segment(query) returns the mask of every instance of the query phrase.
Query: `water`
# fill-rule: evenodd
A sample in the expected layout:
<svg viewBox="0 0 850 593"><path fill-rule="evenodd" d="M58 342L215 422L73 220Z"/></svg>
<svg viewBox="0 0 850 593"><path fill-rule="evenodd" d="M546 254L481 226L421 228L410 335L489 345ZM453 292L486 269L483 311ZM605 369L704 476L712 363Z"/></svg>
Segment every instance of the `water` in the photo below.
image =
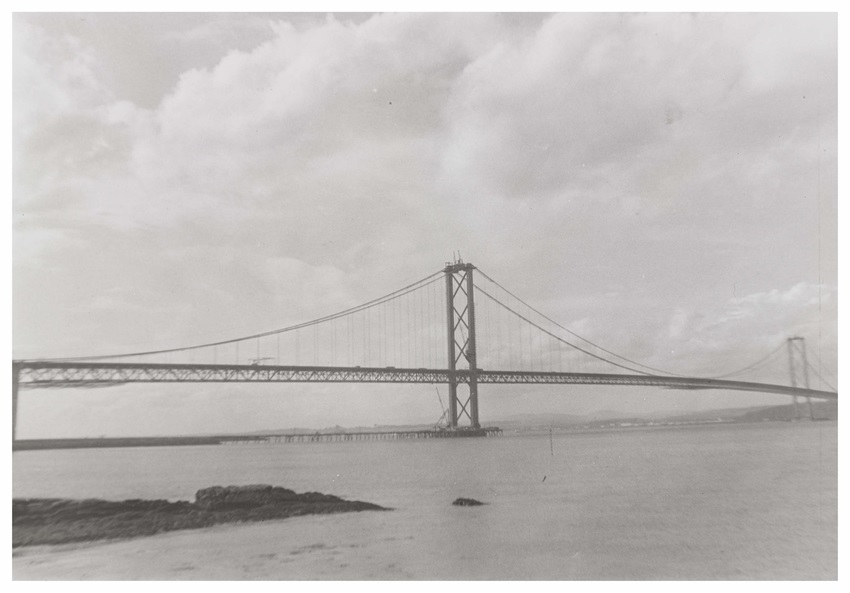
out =
<svg viewBox="0 0 850 593"><path fill-rule="evenodd" d="M393 507L393 512L304 517L259 525L223 526L196 532L178 532L135 541L24 553L15 560L15 578L119 578L548 579L837 579L837 424L818 422L554 433L551 449L549 434L506 435L500 438L270 445L17 452L14 457L14 497L193 499L197 489L213 485L267 483L304 491L318 491ZM482 507L452 507L450 502L461 495L490 503Z"/></svg>

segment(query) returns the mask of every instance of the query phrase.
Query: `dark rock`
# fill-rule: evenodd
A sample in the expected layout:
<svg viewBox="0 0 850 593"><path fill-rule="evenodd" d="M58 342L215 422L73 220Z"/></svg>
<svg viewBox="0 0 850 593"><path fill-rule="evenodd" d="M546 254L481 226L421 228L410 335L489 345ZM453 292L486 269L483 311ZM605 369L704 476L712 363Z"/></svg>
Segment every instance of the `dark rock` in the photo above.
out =
<svg viewBox="0 0 850 593"><path fill-rule="evenodd" d="M344 501L336 496L314 492L306 492L297 496L300 502L320 503L339 503Z"/></svg>
<svg viewBox="0 0 850 593"><path fill-rule="evenodd" d="M294 491L285 488L266 485L249 485L245 486L232 486L224 487L216 486L199 490L196 494L196 505L207 510L244 509L283 503L289 503L298 501L299 497Z"/></svg>
<svg viewBox="0 0 850 593"><path fill-rule="evenodd" d="M52 499L13 499L13 548L28 545L53 544L144 536L166 531L201 528L223 523L272 520L311 514L322 514L376 510L391 510L371 503L344 500L335 496L312 492L300 495L285 488L263 485L204 488L196 493L196 502L134 499L124 501Z"/></svg>
<svg viewBox="0 0 850 593"><path fill-rule="evenodd" d="M458 506L478 506L486 504L480 501L474 499L464 498L457 498L451 505Z"/></svg>

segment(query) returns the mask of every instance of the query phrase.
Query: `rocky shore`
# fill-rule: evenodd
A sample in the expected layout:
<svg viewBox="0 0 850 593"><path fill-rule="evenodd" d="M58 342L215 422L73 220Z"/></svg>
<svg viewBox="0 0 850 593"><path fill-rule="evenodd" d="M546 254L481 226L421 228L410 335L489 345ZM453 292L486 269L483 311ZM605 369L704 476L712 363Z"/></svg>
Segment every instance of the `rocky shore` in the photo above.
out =
<svg viewBox="0 0 850 593"><path fill-rule="evenodd" d="M208 487L197 491L194 502L132 499L123 501L54 499L13 499L13 547L139 537L167 531L202 528L224 523L261 521L313 514L324 514L371 510L390 510L374 504L358 501L349 501L330 495L313 492L299 494L285 488L266 485Z"/></svg>

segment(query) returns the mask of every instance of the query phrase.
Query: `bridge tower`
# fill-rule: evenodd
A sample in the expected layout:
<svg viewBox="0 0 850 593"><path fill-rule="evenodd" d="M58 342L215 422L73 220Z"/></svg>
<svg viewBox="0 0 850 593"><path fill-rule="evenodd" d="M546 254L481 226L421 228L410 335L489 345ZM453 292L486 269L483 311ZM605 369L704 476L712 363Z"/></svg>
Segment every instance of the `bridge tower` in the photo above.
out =
<svg viewBox="0 0 850 593"><path fill-rule="evenodd" d="M13 381L12 388L12 444L14 445L16 438L17 412L18 404L18 396L20 372L20 365L13 362L12 377Z"/></svg>
<svg viewBox="0 0 850 593"><path fill-rule="evenodd" d="M787 338L787 346L789 361L789 368L791 384L792 387L802 387L806 389L810 389L805 339L806 338L798 336ZM812 404L810 396L806 396L810 420L814 419ZM800 413L796 394L793 398L796 418L800 420Z"/></svg>
<svg viewBox="0 0 850 593"><path fill-rule="evenodd" d="M447 352L449 384L449 427L455 430L464 416L469 420L469 426L474 429L480 429L478 413L477 372L475 318L473 283L473 265L461 262L448 262L444 270L446 282L447 336ZM460 375L468 372L468 382L459 381ZM459 387L461 391L468 390L467 395L459 394Z"/></svg>

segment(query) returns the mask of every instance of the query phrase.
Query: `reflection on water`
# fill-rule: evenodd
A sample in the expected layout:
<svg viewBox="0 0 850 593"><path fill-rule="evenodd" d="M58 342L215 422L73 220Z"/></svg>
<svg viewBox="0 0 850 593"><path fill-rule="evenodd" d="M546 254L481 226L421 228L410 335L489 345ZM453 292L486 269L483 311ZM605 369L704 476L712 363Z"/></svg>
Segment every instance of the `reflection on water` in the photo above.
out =
<svg viewBox="0 0 850 593"><path fill-rule="evenodd" d="M835 579L837 575L837 424L820 422L556 433L550 450L549 435L507 435L502 438L340 443L15 452L14 457L14 497L32 497L193 499L196 490L213 485L267 483L304 491L318 491L393 507L396 511L352 517L298 518L299 530L313 525L322 533L334 524L339 541L304 542L314 546L337 546L336 557L345 568L336 578L499 579ZM385 571L358 573L358 557L392 558ZM470 509L450 506L460 496L486 501L489 505Z"/></svg>

